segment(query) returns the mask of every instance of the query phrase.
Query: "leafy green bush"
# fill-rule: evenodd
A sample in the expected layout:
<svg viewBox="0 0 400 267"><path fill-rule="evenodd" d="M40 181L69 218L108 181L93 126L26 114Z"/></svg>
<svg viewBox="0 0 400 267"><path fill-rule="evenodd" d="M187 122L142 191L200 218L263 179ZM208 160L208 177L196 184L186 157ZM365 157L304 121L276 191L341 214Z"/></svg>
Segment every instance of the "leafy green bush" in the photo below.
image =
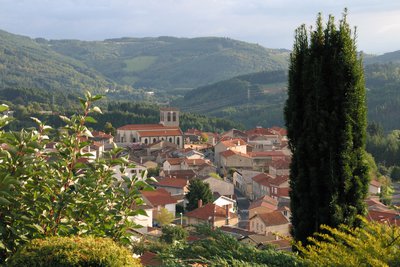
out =
<svg viewBox="0 0 400 267"><path fill-rule="evenodd" d="M82 237L51 237L44 239L35 239L20 249L11 257L6 266L56 266L60 267L89 266L142 266L139 259L134 259L130 251L127 249L118 245L110 239L106 238Z"/></svg>
<svg viewBox="0 0 400 267"><path fill-rule="evenodd" d="M332 228L328 226L322 226L321 229L325 232L315 234L313 238L309 238L310 245L305 246L299 245L297 247L304 258L308 266L400 266L400 227L374 222L367 222L364 218L359 218L364 222L361 228L352 228L342 225L337 228Z"/></svg>

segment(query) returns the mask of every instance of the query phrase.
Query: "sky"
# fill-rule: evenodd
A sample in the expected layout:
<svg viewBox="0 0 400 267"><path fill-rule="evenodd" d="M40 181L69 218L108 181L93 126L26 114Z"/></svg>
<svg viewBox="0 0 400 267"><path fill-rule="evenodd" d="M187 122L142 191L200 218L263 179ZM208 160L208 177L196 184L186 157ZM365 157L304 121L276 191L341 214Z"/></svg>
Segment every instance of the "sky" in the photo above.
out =
<svg viewBox="0 0 400 267"><path fill-rule="evenodd" d="M400 50L400 1L395 0L252 0L0 0L0 29L13 33L28 36L32 38L41 37L48 39L63 39L102 40L110 38L127 37L151 37L162 36L193 37L214 36L231 38L253 43L257 43L268 48L280 48L291 49L294 37L294 30L302 24L311 25L315 24L316 15L321 12L326 20L330 13L337 19L341 18L344 8L348 7L348 20L351 26L357 26L357 44L359 50L372 54L379 54Z"/></svg>

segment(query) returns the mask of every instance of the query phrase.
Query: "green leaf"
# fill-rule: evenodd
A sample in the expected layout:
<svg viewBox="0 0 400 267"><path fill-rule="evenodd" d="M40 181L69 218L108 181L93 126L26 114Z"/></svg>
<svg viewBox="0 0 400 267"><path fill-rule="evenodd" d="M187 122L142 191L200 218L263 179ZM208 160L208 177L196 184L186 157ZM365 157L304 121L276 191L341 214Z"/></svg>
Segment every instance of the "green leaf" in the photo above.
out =
<svg viewBox="0 0 400 267"><path fill-rule="evenodd" d="M97 119L96 121L93 117L90 116L87 116L85 119L86 122L93 123L97 123Z"/></svg>
<svg viewBox="0 0 400 267"><path fill-rule="evenodd" d="M10 201L3 197L0 197L0 204L3 205L9 205L12 203Z"/></svg>
<svg viewBox="0 0 400 267"><path fill-rule="evenodd" d="M1 104L0 107L0 112L5 112L3 111L9 110L9 106L4 104Z"/></svg>

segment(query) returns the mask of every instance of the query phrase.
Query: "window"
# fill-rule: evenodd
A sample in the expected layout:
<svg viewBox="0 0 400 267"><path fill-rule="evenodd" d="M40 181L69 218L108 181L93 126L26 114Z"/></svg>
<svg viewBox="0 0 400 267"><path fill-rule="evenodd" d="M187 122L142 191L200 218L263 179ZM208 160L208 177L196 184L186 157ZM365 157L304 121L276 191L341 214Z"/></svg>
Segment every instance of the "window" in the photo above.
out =
<svg viewBox="0 0 400 267"><path fill-rule="evenodd" d="M173 141L171 137L169 138L169 142L171 142L172 144Z"/></svg>
<svg viewBox="0 0 400 267"><path fill-rule="evenodd" d="M146 144L148 144L148 139L146 137L144 140L145 145Z"/></svg>
<svg viewBox="0 0 400 267"><path fill-rule="evenodd" d="M177 118L176 119L177 115L176 117L176 112L173 112L173 121L175 122Z"/></svg>
<svg viewBox="0 0 400 267"><path fill-rule="evenodd" d="M167 119L168 122L171 121L171 114L172 113L168 112Z"/></svg>
<svg viewBox="0 0 400 267"><path fill-rule="evenodd" d="M180 138L178 137L176 141L177 145L180 145Z"/></svg>
<svg viewBox="0 0 400 267"><path fill-rule="evenodd" d="M157 141L156 138L153 138L153 143L155 143Z"/></svg>

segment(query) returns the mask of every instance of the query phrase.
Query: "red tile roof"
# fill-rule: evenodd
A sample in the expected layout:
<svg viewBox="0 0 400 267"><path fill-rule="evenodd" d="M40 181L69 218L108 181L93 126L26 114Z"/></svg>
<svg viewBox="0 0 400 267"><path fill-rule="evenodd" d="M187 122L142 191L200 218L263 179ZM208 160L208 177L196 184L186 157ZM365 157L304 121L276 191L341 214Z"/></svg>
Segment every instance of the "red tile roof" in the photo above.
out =
<svg viewBox="0 0 400 267"><path fill-rule="evenodd" d="M179 128L175 128L173 129L169 129L151 130L140 130L138 131L138 135L141 137L147 137L166 136L181 136L182 134L181 130Z"/></svg>
<svg viewBox="0 0 400 267"><path fill-rule="evenodd" d="M267 196L263 196L253 201L250 205L248 209L253 209L259 207L265 207L271 210L276 210L278 206L278 201L275 199L271 197Z"/></svg>
<svg viewBox="0 0 400 267"><path fill-rule="evenodd" d="M203 132L197 129L193 129L193 128L191 129L187 129L185 133L185 135L201 135L202 133Z"/></svg>
<svg viewBox="0 0 400 267"><path fill-rule="evenodd" d="M268 151L252 152L248 152L249 156L254 157L280 157L285 158L286 156L284 152L280 150L276 150L274 151Z"/></svg>
<svg viewBox="0 0 400 267"><path fill-rule="evenodd" d="M235 139L225 140L221 141L222 144L224 144L224 146L229 147L233 147L238 146L247 145L247 142L242 139L238 138L233 138Z"/></svg>
<svg viewBox="0 0 400 267"><path fill-rule="evenodd" d="M287 175L280 175L282 176L277 176L274 178L273 179L270 175L269 177L270 177L269 181L271 185L274 185L279 186L288 181L289 181L289 176Z"/></svg>
<svg viewBox="0 0 400 267"><path fill-rule="evenodd" d="M257 175L253 177L252 176L252 180L256 183L261 184L259 185L269 186L269 182L270 176L264 173L262 173Z"/></svg>
<svg viewBox="0 0 400 267"><path fill-rule="evenodd" d="M167 158L166 161L167 162L171 165L179 165L186 159L182 158Z"/></svg>
<svg viewBox="0 0 400 267"><path fill-rule="evenodd" d="M155 129L164 129L165 127L164 125L160 124L131 124L127 125L117 128L117 130L138 130Z"/></svg>
<svg viewBox="0 0 400 267"><path fill-rule="evenodd" d="M371 221L375 221L381 223L387 223L391 225L393 225L400 226L400 213L393 210L385 211L369 210L368 212L367 219Z"/></svg>
<svg viewBox="0 0 400 267"><path fill-rule="evenodd" d="M372 179L370 183L370 185L377 187L381 187L381 183L379 181Z"/></svg>
<svg viewBox="0 0 400 267"><path fill-rule="evenodd" d="M186 159L188 158L184 159L184 161L187 165L192 166L200 166L206 164L206 160L202 159Z"/></svg>
<svg viewBox="0 0 400 267"><path fill-rule="evenodd" d="M164 171L165 177L172 177L176 178L187 179L189 180L195 177L196 177L196 173L192 170L179 170L175 171Z"/></svg>
<svg viewBox="0 0 400 267"><path fill-rule="evenodd" d="M276 135L276 133L271 130L271 129L259 127L260 128L256 128L248 130L245 132L249 135Z"/></svg>
<svg viewBox="0 0 400 267"><path fill-rule="evenodd" d="M167 177L168 178L161 179L157 184L158 186L167 187L179 188L183 188L188 185L188 180L184 179Z"/></svg>
<svg viewBox="0 0 400 267"><path fill-rule="evenodd" d="M163 189L160 188L153 191L141 191L142 196L149 201L151 205L156 206L164 205L169 204L173 204L177 203L177 200L176 199L172 197L170 193L164 189Z"/></svg>
<svg viewBox="0 0 400 267"><path fill-rule="evenodd" d="M143 266L161 266L162 264L162 263L159 259L155 258L157 257L157 254L147 251L140 256L140 260Z"/></svg>
<svg viewBox="0 0 400 267"><path fill-rule="evenodd" d="M282 136L286 136L287 134L287 130L283 128L275 126L272 126L274 127L270 128L271 130L278 133Z"/></svg>
<svg viewBox="0 0 400 267"><path fill-rule="evenodd" d="M106 132L98 131L92 131L93 138L94 137L105 139L109 139L113 138L113 136L109 134L104 133Z"/></svg>
<svg viewBox="0 0 400 267"><path fill-rule="evenodd" d="M186 217L191 217L207 221L211 218L214 218L214 220L218 220L225 219L226 217L226 212L225 208L219 207L219 206L212 203L209 203L201 207L186 213L185 214ZM238 216L234 213L229 212L229 217L231 218L235 218Z"/></svg>
<svg viewBox="0 0 400 267"><path fill-rule="evenodd" d="M259 218L263 221L266 226L273 226L278 225L289 224L289 222L287 218L279 211L273 211L273 212L258 214L254 215L252 218L259 216Z"/></svg>
<svg viewBox="0 0 400 267"><path fill-rule="evenodd" d="M244 157L249 158L249 155L247 154L242 153L235 151L231 150L227 150L222 152L221 151L220 155L226 158L231 157L237 155L235 156L240 156Z"/></svg>
<svg viewBox="0 0 400 267"><path fill-rule="evenodd" d="M270 166L276 169L289 169L290 167L290 161L286 159L282 159L280 158L276 160L271 162L269 165Z"/></svg>

